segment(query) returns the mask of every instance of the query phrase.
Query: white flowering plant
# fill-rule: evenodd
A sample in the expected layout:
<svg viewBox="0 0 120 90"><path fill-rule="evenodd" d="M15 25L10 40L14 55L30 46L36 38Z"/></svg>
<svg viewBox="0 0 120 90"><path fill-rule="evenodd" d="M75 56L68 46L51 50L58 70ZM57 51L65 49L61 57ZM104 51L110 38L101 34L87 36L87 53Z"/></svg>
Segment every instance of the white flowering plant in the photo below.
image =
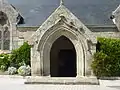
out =
<svg viewBox="0 0 120 90"><path fill-rule="evenodd" d="M25 66L20 66L18 69L18 74L22 76L26 76L30 75L31 71L31 69L29 65L28 66L24 65Z"/></svg>
<svg viewBox="0 0 120 90"><path fill-rule="evenodd" d="M9 67L8 70L8 74L11 75L12 75L16 74L17 70L15 67Z"/></svg>

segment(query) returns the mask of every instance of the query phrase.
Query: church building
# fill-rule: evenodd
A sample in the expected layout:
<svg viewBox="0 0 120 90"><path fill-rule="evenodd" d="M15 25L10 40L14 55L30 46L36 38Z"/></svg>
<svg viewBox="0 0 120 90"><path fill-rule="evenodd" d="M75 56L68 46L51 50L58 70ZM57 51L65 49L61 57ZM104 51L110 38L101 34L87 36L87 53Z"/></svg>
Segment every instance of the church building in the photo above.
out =
<svg viewBox="0 0 120 90"><path fill-rule="evenodd" d="M96 51L97 37L120 38L120 24L119 20L120 16L119 11L120 11L119 7L120 1L116 0L111 2L108 0L57 0L11 0L5 1L7 0L1 0L0 3L0 49L2 50L6 50L10 51L19 47L26 41L32 46L31 49L31 72L32 76L55 77L75 77L90 76L94 76L92 71L91 68L92 57L93 55Z"/></svg>

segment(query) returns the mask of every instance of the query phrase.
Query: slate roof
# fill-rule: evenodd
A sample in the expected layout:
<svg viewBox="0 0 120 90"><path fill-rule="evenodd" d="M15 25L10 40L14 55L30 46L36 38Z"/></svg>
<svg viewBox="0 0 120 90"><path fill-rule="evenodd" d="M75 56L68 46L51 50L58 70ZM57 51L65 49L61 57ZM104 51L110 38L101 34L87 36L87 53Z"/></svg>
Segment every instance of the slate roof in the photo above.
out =
<svg viewBox="0 0 120 90"><path fill-rule="evenodd" d="M120 2L120 0L64 0L64 3L67 8L76 16L85 24L96 25L109 25L113 24L112 20L110 18L111 15L114 10L119 6ZM24 26L37 26L42 24L48 17L59 5L59 0L8 0L9 3L16 7L19 12L21 13L24 18L25 22Z"/></svg>

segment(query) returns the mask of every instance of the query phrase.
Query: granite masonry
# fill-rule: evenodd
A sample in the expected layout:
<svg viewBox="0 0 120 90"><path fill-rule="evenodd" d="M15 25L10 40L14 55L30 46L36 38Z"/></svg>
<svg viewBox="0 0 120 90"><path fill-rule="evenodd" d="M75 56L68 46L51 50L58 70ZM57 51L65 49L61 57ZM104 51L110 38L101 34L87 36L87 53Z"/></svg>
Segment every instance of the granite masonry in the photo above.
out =
<svg viewBox="0 0 120 90"><path fill-rule="evenodd" d="M12 50L19 47L26 41L32 46L31 51L31 75L33 76L46 77L46 78L51 77L74 77L78 79L80 77L87 77L94 76L92 71L91 68L92 57L93 55L96 51L97 37L99 37L120 38L119 19L120 14L116 13L120 9L115 10L112 16L111 15L111 19L115 19L116 23L116 25L89 25L83 24L81 20L76 17L63 3L62 0L59 6L45 21L42 25L38 26L22 26L18 25L19 23L23 21L22 16L20 16L19 10L16 10L16 8L8 3L7 1L3 0L0 3L0 46L1 50Z"/></svg>

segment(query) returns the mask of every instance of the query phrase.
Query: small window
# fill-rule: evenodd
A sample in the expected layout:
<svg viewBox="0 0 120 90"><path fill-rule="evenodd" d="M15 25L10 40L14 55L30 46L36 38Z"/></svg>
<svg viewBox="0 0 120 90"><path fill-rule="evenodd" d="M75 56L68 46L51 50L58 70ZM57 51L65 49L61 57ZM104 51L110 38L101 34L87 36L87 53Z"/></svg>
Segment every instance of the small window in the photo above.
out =
<svg viewBox="0 0 120 90"><path fill-rule="evenodd" d="M3 25L7 24L7 20L8 20L7 16L4 12L0 11L0 23L3 27Z"/></svg>

